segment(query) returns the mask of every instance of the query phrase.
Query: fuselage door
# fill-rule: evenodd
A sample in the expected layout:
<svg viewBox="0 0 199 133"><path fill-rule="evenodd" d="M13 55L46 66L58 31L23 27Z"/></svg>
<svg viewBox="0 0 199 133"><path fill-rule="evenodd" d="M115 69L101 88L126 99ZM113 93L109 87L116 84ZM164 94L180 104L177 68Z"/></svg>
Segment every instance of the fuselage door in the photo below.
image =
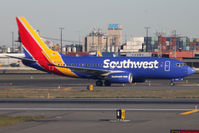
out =
<svg viewBox="0 0 199 133"><path fill-rule="evenodd" d="M170 61L165 61L165 68L164 66L165 71L170 71Z"/></svg>

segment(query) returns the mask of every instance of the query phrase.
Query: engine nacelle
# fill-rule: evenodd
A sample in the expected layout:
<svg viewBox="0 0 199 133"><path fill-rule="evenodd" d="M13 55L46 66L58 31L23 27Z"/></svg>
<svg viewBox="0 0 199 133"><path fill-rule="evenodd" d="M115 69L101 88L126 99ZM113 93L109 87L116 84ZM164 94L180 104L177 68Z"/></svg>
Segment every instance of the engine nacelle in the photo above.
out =
<svg viewBox="0 0 199 133"><path fill-rule="evenodd" d="M110 82L115 83L132 83L133 79L133 77L131 73L111 73L113 74L109 74L108 79Z"/></svg>

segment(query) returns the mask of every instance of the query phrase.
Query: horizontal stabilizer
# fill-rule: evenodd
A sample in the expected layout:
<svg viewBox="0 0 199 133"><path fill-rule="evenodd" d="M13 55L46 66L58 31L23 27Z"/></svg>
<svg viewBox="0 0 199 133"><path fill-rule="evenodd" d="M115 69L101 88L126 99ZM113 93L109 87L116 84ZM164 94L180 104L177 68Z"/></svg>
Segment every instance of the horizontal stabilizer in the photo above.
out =
<svg viewBox="0 0 199 133"><path fill-rule="evenodd" d="M5 56L12 58L19 59L23 61L36 62L36 60L34 60L26 58L17 57L8 55Z"/></svg>

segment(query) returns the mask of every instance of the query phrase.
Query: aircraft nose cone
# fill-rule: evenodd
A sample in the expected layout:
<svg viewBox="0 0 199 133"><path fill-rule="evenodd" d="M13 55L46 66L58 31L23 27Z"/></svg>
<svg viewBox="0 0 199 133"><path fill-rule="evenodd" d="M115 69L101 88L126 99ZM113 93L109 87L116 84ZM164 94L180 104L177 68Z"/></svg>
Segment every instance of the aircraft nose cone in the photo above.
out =
<svg viewBox="0 0 199 133"><path fill-rule="evenodd" d="M188 75L194 74L195 72L195 70L193 68L189 67L188 66L187 71Z"/></svg>

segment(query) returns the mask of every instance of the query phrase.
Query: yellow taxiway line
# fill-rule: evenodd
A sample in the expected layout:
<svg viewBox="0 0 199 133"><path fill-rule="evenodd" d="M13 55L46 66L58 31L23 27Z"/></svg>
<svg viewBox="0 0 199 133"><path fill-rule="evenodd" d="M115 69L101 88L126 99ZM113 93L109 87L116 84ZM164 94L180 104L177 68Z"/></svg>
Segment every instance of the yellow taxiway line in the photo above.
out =
<svg viewBox="0 0 199 133"><path fill-rule="evenodd" d="M196 105L194 110L193 110L181 113L178 114L183 115L189 115L190 114L199 112L199 110L198 110Z"/></svg>

